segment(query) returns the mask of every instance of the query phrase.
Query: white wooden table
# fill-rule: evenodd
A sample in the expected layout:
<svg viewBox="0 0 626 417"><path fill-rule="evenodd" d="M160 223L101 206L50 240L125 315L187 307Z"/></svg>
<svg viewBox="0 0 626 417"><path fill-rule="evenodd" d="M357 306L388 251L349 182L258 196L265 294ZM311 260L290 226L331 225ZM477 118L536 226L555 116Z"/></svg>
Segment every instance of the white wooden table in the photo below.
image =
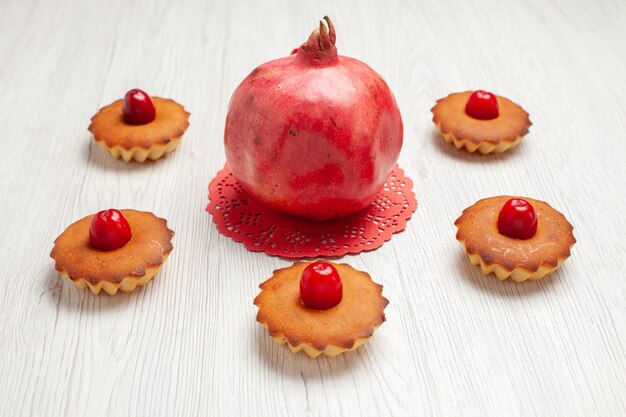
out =
<svg viewBox="0 0 626 417"><path fill-rule="evenodd" d="M369 1L263 2L158 1L0 0L0 383L0 416L338 416L626 416L626 46L626 2L615 0L449 1ZM335 21L339 53L362 59L384 76L394 91L405 121L405 142L399 162L413 180L420 205L405 231L376 251L342 259L384 284L389 304L386 322L365 346L352 354L314 360L275 344L255 321L257 284L291 261L250 251L218 233L205 209L208 183L224 164L223 129L229 96L237 85L257 64L285 55L306 39L324 13ZM144 288L129 294L95 296L58 278L49 255L54 238L74 220L107 207L146 209L166 218L176 232L174 251L157 278ZM452 224L463 208L484 197L501 194L526 195L547 201L569 217L578 240L571 258L550 279L519 285L484 276L464 258ZM156 163L130 164L114 160L95 145L86 129L93 113L134 87L178 100L192 112L190 130L174 154ZM515 151L495 156L474 156L455 149L436 134L429 111L435 100L451 92L483 88L516 100L532 115L532 131Z"/></svg>

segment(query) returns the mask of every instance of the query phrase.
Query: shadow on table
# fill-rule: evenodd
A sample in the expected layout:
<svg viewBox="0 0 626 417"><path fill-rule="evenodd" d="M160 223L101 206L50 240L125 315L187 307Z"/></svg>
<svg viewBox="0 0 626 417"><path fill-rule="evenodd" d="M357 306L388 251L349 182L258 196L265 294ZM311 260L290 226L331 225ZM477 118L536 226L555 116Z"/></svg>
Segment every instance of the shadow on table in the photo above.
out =
<svg viewBox="0 0 626 417"><path fill-rule="evenodd" d="M441 134L437 130L433 130L430 136L430 140L435 143L436 148L442 153L451 158L474 163L487 163L491 161L497 161L511 158L517 154L520 146L524 146L524 141L512 148L504 152L498 153L493 153L485 155L479 153L478 151L471 153L464 149L457 149L453 144L447 143Z"/></svg>
<svg viewBox="0 0 626 417"><path fill-rule="evenodd" d="M109 171L119 170L132 171L152 168L154 164L163 163L163 160L170 158L169 154L164 155L163 157L156 161L148 159L144 162L139 162L132 160L127 162L122 159L116 159L109 153L97 145L91 136L85 143L83 152L86 162L91 165L94 165L104 170Z"/></svg>
<svg viewBox="0 0 626 417"><path fill-rule="evenodd" d="M316 358L311 358L303 351L293 354L286 344L280 345L274 341L263 327L259 325L257 330L250 333L250 343L255 346L260 360L265 366L280 375L286 375L302 381L306 387L307 379L337 376L346 372L355 372L364 367L371 358L368 344L373 341L370 340L354 351L341 354L335 357L330 357L322 355Z"/></svg>
<svg viewBox="0 0 626 417"><path fill-rule="evenodd" d="M69 281L69 279L59 275L56 269L52 268L45 278L44 289L41 297L46 296L50 298L52 302L62 308L72 311L96 310L100 311L117 309L121 306L126 306L131 305L130 299L143 296L144 291L149 290L145 287L139 287L130 293L119 292L112 296L103 291L99 295L94 294L88 289L80 288Z"/></svg>
<svg viewBox="0 0 626 417"><path fill-rule="evenodd" d="M518 284L509 278L503 281L497 278L496 274L483 275L479 266L472 265L464 252L458 251L456 258L456 267L461 277L475 289L479 291L485 291L502 297L521 296L529 296L536 293L541 293L554 286L559 285L561 278L560 269L551 274L537 281L525 281Z"/></svg>

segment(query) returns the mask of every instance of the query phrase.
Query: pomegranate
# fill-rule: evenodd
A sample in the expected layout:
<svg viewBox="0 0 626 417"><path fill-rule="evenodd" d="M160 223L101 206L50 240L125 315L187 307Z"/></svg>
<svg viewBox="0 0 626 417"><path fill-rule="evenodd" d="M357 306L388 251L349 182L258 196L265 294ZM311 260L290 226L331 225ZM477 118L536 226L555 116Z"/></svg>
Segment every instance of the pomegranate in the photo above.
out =
<svg viewBox="0 0 626 417"><path fill-rule="evenodd" d="M328 27L322 22L295 54L268 62L254 69L236 89L230 101L225 130L225 147L227 160L235 177L248 193L271 208L315 220L328 220L345 216L362 209L370 203L382 187L386 178L397 160L403 141L403 124L394 96L381 76L361 61L337 54L335 29L329 17L324 17Z"/></svg>

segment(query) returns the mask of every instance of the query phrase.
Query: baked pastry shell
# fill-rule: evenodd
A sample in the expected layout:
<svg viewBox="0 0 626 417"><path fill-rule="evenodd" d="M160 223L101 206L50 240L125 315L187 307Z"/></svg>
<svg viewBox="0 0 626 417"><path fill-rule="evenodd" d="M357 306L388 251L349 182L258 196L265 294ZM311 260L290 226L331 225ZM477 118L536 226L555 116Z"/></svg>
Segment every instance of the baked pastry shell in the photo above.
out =
<svg viewBox="0 0 626 417"><path fill-rule="evenodd" d="M125 122L123 116L123 99L118 100L102 108L92 118L88 129L93 133L94 139L99 146L110 153L117 159L121 158L126 161L135 160L143 163L146 159L155 160L174 150L181 141L184 133L189 125L189 113L179 104L173 100L157 97L151 97L156 111L156 117L152 122L141 125L132 125Z"/></svg>
<svg viewBox="0 0 626 417"><path fill-rule="evenodd" d="M112 295L118 291L129 292L140 286L144 285L155 276L173 249L172 240L174 232L168 228L166 220L156 217L153 213L126 209L120 210L130 225L132 236L131 240L122 247L111 251L104 251L93 248L89 241L89 225L93 215L87 216L70 225L56 240L50 256L55 260L55 269L81 288L88 288L95 294L99 294L102 290Z"/></svg>
<svg viewBox="0 0 626 417"><path fill-rule="evenodd" d="M515 103L507 98L495 95L498 101L499 115L496 119L482 120L473 118L466 114L465 107L472 91L458 93L454 93L442 99L438 100L436 104L431 110L433 114L433 122L444 138L446 142L454 144L457 149L465 149L471 153L477 151L483 154L503 152L517 145L528 132L531 124L528 113Z"/></svg>
<svg viewBox="0 0 626 417"><path fill-rule="evenodd" d="M289 267L276 270L271 278L260 285L261 291L254 301L259 308L256 320L266 328L275 341L281 344L286 343L293 353L303 350L309 357L316 357L320 355L334 356L356 349L364 343L385 320L384 310L389 301L382 295L382 286L372 281L369 274L357 270L346 264L331 263L337 270L342 280L343 298L337 306L326 310L316 310L305 307L300 301L300 279L302 272L310 262L299 262Z"/></svg>
<svg viewBox="0 0 626 417"><path fill-rule="evenodd" d="M483 274L493 273L501 280L509 278L517 282L529 280L537 280L556 270L571 254L571 248L576 242L573 232L573 227L562 214L545 202L526 197L498 196L484 199L465 209L462 214L455 222L458 229L456 237L463 247L473 265L480 266ZM522 198L530 203L535 209L538 224L536 234L528 239L515 239L500 234L497 225L499 213L505 203L512 198Z"/></svg>

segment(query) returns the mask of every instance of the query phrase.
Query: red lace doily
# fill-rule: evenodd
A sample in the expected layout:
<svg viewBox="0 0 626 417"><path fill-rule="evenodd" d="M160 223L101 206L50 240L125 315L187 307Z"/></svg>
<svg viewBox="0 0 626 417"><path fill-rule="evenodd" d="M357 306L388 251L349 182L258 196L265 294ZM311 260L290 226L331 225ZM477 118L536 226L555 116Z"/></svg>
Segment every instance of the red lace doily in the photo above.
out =
<svg viewBox="0 0 626 417"><path fill-rule="evenodd" d="M388 176L382 191L368 207L354 214L337 220L321 222L312 221L272 210L253 199L239 184L226 165L209 184L209 203L205 209L211 214L219 232L237 242L242 242L250 251L262 251L268 254L291 258L337 257L350 253L354 254L378 248L395 233L404 230L407 221L418 206L412 187L412 182L397 165Z"/></svg>

